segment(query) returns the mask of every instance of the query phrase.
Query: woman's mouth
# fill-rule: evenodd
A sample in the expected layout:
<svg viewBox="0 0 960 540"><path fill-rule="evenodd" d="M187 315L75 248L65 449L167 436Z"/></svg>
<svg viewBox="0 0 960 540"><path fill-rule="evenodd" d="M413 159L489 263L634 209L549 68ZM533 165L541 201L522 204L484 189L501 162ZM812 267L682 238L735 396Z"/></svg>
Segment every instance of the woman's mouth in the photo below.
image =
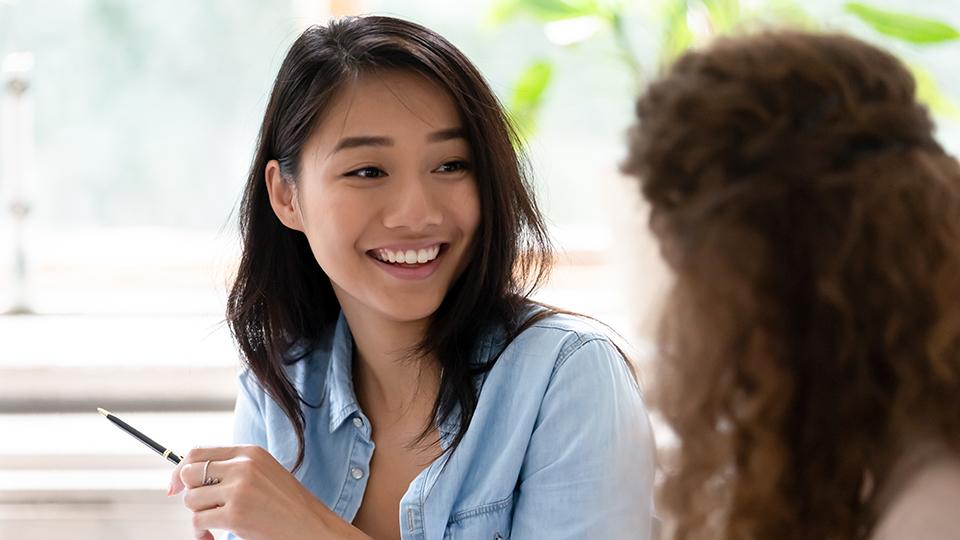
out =
<svg viewBox="0 0 960 540"><path fill-rule="evenodd" d="M373 257L381 262L402 266L416 267L414 266L425 264L437 259L442 249L447 244L436 244L425 248L404 250L402 249L392 250L387 248L371 250L370 253Z"/></svg>
<svg viewBox="0 0 960 540"><path fill-rule="evenodd" d="M440 243L417 249L396 249L378 248L367 252L376 265L395 278L406 280L420 280L428 278L437 270L450 244Z"/></svg>

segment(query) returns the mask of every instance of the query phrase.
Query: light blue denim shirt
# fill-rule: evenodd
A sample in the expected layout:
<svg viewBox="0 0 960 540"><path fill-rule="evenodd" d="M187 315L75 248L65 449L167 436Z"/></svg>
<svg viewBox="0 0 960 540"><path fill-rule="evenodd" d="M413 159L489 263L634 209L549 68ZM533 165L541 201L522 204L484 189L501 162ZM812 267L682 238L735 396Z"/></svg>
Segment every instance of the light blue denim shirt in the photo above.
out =
<svg viewBox="0 0 960 540"><path fill-rule="evenodd" d="M473 420L459 446L428 465L410 484L401 501L398 517L403 540L479 539L650 539L653 508L654 444L641 393L627 365L609 339L591 323L573 316L553 315L533 325L514 340L483 379ZM314 495L345 520L352 521L361 506L374 447L369 422L357 402L351 376L353 340L344 316L309 355L288 367L287 375L305 400L319 408L305 407L305 461L295 475ZM290 470L297 456L297 440L291 425L277 404L263 392L250 372L240 374L240 388L236 408L236 443L261 445ZM444 449L448 448L458 425L456 417L438 427ZM485 337L477 358L496 353L496 336Z"/></svg>

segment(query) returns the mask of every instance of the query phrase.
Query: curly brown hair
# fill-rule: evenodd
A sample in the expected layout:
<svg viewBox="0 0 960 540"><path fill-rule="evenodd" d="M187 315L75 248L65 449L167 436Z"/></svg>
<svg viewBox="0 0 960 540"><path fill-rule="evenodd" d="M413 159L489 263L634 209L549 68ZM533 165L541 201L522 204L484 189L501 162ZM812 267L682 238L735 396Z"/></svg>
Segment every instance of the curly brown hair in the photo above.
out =
<svg viewBox="0 0 960 540"><path fill-rule="evenodd" d="M677 538L858 538L867 536L876 524L876 494L888 483L892 467L914 441L930 439L957 446L960 427L960 166L933 138L934 127L925 108L917 102L913 77L894 56L850 37L781 31L719 40L707 50L686 53L638 101L625 172L637 176L651 208L650 225L676 278L658 336L663 356L654 401L681 442L670 461L660 503L675 521Z"/></svg>

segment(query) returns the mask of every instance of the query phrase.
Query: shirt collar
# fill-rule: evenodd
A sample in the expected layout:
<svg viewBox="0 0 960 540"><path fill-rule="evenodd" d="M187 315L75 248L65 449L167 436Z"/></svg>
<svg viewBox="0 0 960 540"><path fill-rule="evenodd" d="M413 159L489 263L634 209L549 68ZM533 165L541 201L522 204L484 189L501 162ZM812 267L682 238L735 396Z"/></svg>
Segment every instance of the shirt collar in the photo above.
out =
<svg viewBox="0 0 960 540"><path fill-rule="evenodd" d="M442 440L447 441L452 440L452 437L458 432L460 424L461 417L459 404L455 404L453 409L444 422L437 424L437 429Z"/></svg>
<svg viewBox="0 0 960 540"><path fill-rule="evenodd" d="M492 355L497 351L496 347L501 346L504 336L502 328L496 327L488 332L479 341L476 353L471 360L473 364L477 365L492 360ZM441 443L444 449L448 448L459 429L462 418L460 404L455 404L453 409L444 422L438 423L437 427L441 438ZM474 379L475 391L478 396L486 377L487 371Z"/></svg>
<svg viewBox="0 0 960 540"><path fill-rule="evenodd" d="M329 429L332 433L348 418L359 410L352 379L353 342L349 327L344 316L341 311L336 324L332 345L330 362L326 379L327 393L330 406L330 418Z"/></svg>

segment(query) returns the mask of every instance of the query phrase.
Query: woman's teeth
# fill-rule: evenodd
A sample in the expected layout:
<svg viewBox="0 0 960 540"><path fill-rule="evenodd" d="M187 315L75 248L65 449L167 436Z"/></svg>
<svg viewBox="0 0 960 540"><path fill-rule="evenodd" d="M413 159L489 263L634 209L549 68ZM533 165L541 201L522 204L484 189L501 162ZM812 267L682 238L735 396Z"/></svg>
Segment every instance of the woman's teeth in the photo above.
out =
<svg viewBox="0 0 960 540"><path fill-rule="evenodd" d="M432 247L416 250L404 250L393 251L386 249L382 249L374 250L374 254L377 259L384 262L403 264L423 264L432 261L438 256L440 249L440 244Z"/></svg>

